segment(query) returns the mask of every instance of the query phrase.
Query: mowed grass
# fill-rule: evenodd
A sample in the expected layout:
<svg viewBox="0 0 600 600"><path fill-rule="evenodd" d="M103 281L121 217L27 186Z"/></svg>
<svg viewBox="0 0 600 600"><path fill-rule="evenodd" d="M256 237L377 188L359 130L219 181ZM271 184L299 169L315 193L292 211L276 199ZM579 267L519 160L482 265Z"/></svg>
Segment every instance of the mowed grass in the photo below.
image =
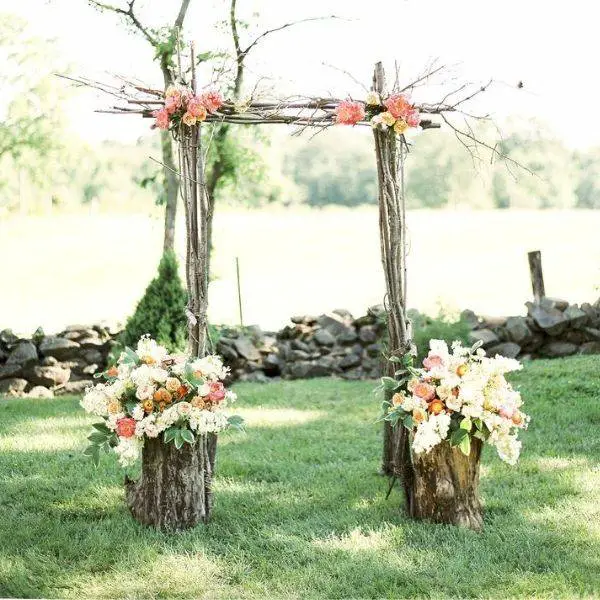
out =
<svg viewBox="0 0 600 600"><path fill-rule="evenodd" d="M584 357L530 364L514 378L526 399L533 425L525 434L522 461L515 469L500 462L489 447L484 453L481 490L485 505L485 530L479 534L457 528L408 520L403 514L401 494L395 490L386 502L387 481L377 475L381 447L380 428L373 423L379 407L370 382L353 383L333 380L238 385L239 407L249 423L247 433L221 436L215 487L216 503L211 525L180 534L164 535L135 523L124 505L121 472L111 457L106 457L96 471L81 454L90 420L82 414L75 397L48 401L6 399L0 402L0 596L35 597L185 598L254 597L308 598L375 597L571 597L600 595L600 357Z"/></svg>

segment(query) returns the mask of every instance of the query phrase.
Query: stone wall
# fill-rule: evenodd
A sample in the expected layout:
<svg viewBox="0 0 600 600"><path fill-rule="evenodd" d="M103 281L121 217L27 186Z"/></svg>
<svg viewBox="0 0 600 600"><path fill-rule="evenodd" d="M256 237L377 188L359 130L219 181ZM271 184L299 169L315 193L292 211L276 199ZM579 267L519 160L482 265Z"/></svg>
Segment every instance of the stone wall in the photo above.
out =
<svg viewBox="0 0 600 600"><path fill-rule="evenodd" d="M570 304L564 300L549 298L543 298L540 304L526 303L527 316L517 316L500 318L478 317L471 311L463 311L463 317L471 324L470 342L482 341L484 349L490 354L500 354L521 359L550 358L558 358L578 354L600 354L600 299L595 304L585 303L580 305Z"/></svg>
<svg viewBox="0 0 600 600"><path fill-rule="evenodd" d="M29 339L18 338L9 330L0 331L0 393L36 397L51 397L56 394L78 394L94 381L93 376L106 368L108 354L115 343L114 338L120 331L109 326L97 325L89 327L75 325L56 335L46 336L39 330Z"/></svg>
<svg viewBox="0 0 600 600"><path fill-rule="evenodd" d="M243 332L233 329L224 330L217 344L217 351L231 368L232 380L265 382L275 378L298 379L327 376L336 376L351 380L380 377L386 327L383 306L370 307L365 316L354 318L347 310L337 310L318 316L296 316L291 318L291 323L278 332L264 332L257 326L245 328ZM90 327L72 326L55 336L46 336L39 331L30 339L20 339L8 330L0 331L0 393L36 397L81 393L107 365L107 358L119 332L118 328L100 325ZM527 316L483 318L468 310L462 312L462 318L470 325L469 342L474 343L480 341L489 355L499 354L526 359L563 357L578 354L600 354L600 300L593 304L585 303L580 306L558 299L546 298L538 305L527 303Z"/></svg>

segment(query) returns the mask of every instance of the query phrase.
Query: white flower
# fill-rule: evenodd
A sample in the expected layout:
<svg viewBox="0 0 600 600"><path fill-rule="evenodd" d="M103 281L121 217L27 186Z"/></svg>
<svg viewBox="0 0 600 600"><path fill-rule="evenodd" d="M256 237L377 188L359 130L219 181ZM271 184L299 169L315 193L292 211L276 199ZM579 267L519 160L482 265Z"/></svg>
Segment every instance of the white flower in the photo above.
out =
<svg viewBox="0 0 600 600"><path fill-rule="evenodd" d="M136 404L134 408L133 408L131 412L131 416L137 421L141 421L144 418L145 414L144 410L142 408L139 404Z"/></svg>
<svg viewBox="0 0 600 600"><path fill-rule="evenodd" d="M151 368L151 377L155 382L160 383L165 383L169 375L168 371L162 368L158 367L153 367L155 368Z"/></svg>
<svg viewBox="0 0 600 600"><path fill-rule="evenodd" d="M118 456L118 460L122 467L126 467L134 464L137 460L139 458L142 446L142 442L138 438L133 437L129 438L119 438L119 444L113 449Z"/></svg>
<svg viewBox="0 0 600 600"><path fill-rule="evenodd" d="M131 372L132 368L132 364L130 363L121 363L117 365L118 375L118 379L123 380L127 379L129 376Z"/></svg>
<svg viewBox="0 0 600 600"><path fill-rule="evenodd" d="M80 404L85 411L91 414L104 417L107 415L107 407L109 399L106 393L106 386L103 384L98 384L97 386L87 389L80 403Z"/></svg>
<svg viewBox="0 0 600 600"><path fill-rule="evenodd" d="M124 380L116 379L111 385L107 387L107 393L112 397L116 399L120 399L126 391L128 384L128 380Z"/></svg>
<svg viewBox="0 0 600 600"><path fill-rule="evenodd" d="M509 435L502 435L494 442L499 458L511 465L515 465L517 462L519 457L522 443L515 436Z"/></svg>
<svg viewBox="0 0 600 600"><path fill-rule="evenodd" d="M384 122L381 113L372 117L371 121L371 125L373 129L379 128L384 131L387 129L388 125Z"/></svg>
<svg viewBox="0 0 600 600"><path fill-rule="evenodd" d="M437 430L435 420L431 419L424 421L418 425L414 437L412 447L414 452L417 454L424 452L428 452L435 446L441 442L442 440Z"/></svg>
<svg viewBox="0 0 600 600"><path fill-rule="evenodd" d="M208 355L205 357L197 359L190 363L190 367L194 373L199 373L198 376L206 378L212 381L226 378L230 369L224 367L222 360L218 355Z"/></svg>
<svg viewBox="0 0 600 600"><path fill-rule="evenodd" d="M204 383L198 386L198 395L203 397L204 396L208 395L210 392L210 385L206 382L204 382Z"/></svg>
<svg viewBox="0 0 600 600"><path fill-rule="evenodd" d="M132 370L130 374L130 378L136 387L138 387L150 384L152 376L152 370L149 366L144 364Z"/></svg>
<svg viewBox="0 0 600 600"><path fill-rule="evenodd" d="M371 106L377 106L381 105L381 100L380 96L377 92L373 91L371 91L367 94L366 99L366 105Z"/></svg>
<svg viewBox="0 0 600 600"><path fill-rule="evenodd" d="M200 409L192 408L189 419L190 428L198 434L209 433L216 433L227 428L228 424L227 416L223 412L219 411L214 412Z"/></svg>
<svg viewBox="0 0 600 600"><path fill-rule="evenodd" d="M143 384L138 387L136 391L136 396L141 402L148 399L152 399L153 395L155 391L155 387L151 385L147 384Z"/></svg>
<svg viewBox="0 0 600 600"><path fill-rule="evenodd" d="M149 364L160 364L168 355L166 348L157 344L158 343L147 335L141 338L138 343L136 349L136 353L142 362Z"/></svg>

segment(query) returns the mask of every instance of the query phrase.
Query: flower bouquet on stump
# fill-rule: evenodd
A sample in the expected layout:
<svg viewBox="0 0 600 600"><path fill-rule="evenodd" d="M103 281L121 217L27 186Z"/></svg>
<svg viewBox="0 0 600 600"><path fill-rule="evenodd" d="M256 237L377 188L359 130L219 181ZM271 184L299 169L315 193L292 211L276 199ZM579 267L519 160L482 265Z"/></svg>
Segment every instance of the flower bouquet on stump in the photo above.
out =
<svg viewBox="0 0 600 600"><path fill-rule="evenodd" d="M395 427L405 427L409 436L394 436L399 440L404 437L408 449L400 441L395 449L397 464L403 466L394 475L403 476L409 514L416 518L459 525L478 530L483 526L482 509L478 489L481 450L484 442L494 446L500 458L512 466L517 463L521 446L517 432L528 425L529 417L520 410L522 403L520 395L505 378L505 374L522 368L518 361L500 356L487 357L481 347L465 348L458 342L453 343L451 349L442 340L431 340L429 353L421 369L412 368L412 356L395 359L399 366L396 376L382 378L382 386L388 399L383 402L383 419Z"/></svg>
<svg viewBox="0 0 600 600"><path fill-rule="evenodd" d="M242 427L241 417L227 415L225 408L236 399L235 393L225 389L223 381L228 372L218 356L211 355L199 358L182 355L171 355L148 336L143 336L135 350L128 348L121 354L117 364L103 374L105 381L87 390L81 402L84 411L102 418L88 438L91 443L86 452L97 465L101 452L115 451L123 468L134 464L142 456L141 477L136 482L126 477L126 499L133 516L140 522L167 530L185 529L209 520L212 501L212 477L215 461L217 433L229 427Z"/></svg>

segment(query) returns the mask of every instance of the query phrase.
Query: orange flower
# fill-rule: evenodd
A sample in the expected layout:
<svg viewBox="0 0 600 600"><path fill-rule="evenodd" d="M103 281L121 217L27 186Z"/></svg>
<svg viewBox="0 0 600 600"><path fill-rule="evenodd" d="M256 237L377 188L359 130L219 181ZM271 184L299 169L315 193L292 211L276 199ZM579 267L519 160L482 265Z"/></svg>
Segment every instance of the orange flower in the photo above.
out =
<svg viewBox="0 0 600 600"><path fill-rule="evenodd" d="M172 402L172 395L167 389L163 388L159 388L154 394L154 400L160 403L167 404Z"/></svg>
<svg viewBox="0 0 600 600"><path fill-rule="evenodd" d="M456 370L456 374L460 377L462 377L466 374L468 370L468 366L466 364L462 364L458 366Z"/></svg>
<svg viewBox="0 0 600 600"><path fill-rule="evenodd" d="M109 377L117 377L119 372L117 367L113 365L107 370L106 375Z"/></svg>
<svg viewBox="0 0 600 600"><path fill-rule="evenodd" d="M185 385L181 385L178 389L176 393L178 398L181 399L186 396L187 392L188 394L188 389Z"/></svg>
<svg viewBox="0 0 600 600"><path fill-rule="evenodd" d="M434 399L428 406L428 409L430 413L436 415L440 414L443 410L444 409L444 405L442 401L438 399Z"/></svg>
<svg viewBox="0 0 600 600"><path fill-rule="evenodd" d="M514 425L519 426L523 424L523 417L521 413L519 411L515 411L515 412L512 417L512 421Z"/></svg>
<svg viewBox="0 0 600 600"><path fill-rule="evenodd" d="M153 411L154 405L153 401L150 399L148 399L143 402L142 406L144 410L146 413L150 413Z"/></svg>

